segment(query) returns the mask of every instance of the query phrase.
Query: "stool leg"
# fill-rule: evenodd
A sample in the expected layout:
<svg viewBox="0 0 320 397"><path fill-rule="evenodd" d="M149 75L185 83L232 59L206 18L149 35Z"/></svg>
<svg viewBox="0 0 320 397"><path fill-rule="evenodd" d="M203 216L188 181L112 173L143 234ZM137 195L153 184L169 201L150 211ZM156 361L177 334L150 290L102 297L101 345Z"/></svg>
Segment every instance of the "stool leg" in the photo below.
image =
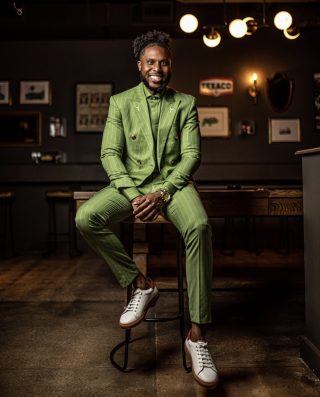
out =
<svg viewBox="0 0 320 397"><path fill-rule="evenodd" d="M280 253L285 255L290 253L289 236L289 221L288 223L289 218L287 216L285 217L280 217L279 220L279 236L278 241L279 241L277 250L276 251Z"/></svg>
<svg viewBox="0 0 320 397"><path fill-rule="evenodd" d="M68 209L69 215L68 234L69 250L69 254L70 258L72 258L81 255L81 251L78 249L77 244L77 235L75 223L75 207L74 200L70 198L69 203L69 211Z"/></svg>
<svg viewBox="0 0 320 397"><path fill-rule="evenodd" d="M116 368L122 372L130 372L134 370L133 368L128 368L129 349L129 345L131 341L131 329L127 329L125 332L125 336L124 341L116 345L111 351L109 357L112 365ZM124 245L128 252L132 254L133 250L133 225L129 224L128 232L125 223L121 223L121 229L120 233L121 235L121 239L124 243ZM115 361L114 356L117 351L122 348L123 346L124 348L123 361L123 365L120 365ZM132 294L132 287L128 285L126 293L126 304L128 304L131 298Z"/></svg>
<svg viewBox="0 0 320 397"><path fill-rule="evenodd" d="M0 220L2 220L1 240L1 248L0 246L1 252L1 256L4 258L6 258L7 238L7 204L5 200L2 200L1 201L1 214Z"/></svg>
<svg viewBox="0 0 320 397"><path fill-rule="evenodd" d="M129 345L131 341L131 329L127 329L126 331L125 329L125 337L124 341L116 345L111 351L109 357L111 362L113 366L122 372L130 372L134 370L133 368L128 368L129 350ZM114 356L117 351L122 348L123 346L124 348L123 361L123 365L120 365L115 361ZM128 303L131 298L132 291L131 286L127 287L127 293L126 302L128 305Z"/></svg>
<svg viewBox="0 0 320 397"><path fill-rule="evenodd" d="M12 202L10 202L9 204L8 202L9 209L8 207L9 215L9 220L10 236L11 254L11 256L14 256L16 254L15 249L15 245L13 227L13 217Z"/></svg>
<svg viewBox="0 0 320 397"><path fill-rule="evenodd" d="M47 246L47 250L48 251L43 254L44 257L50 256L49 255L56 252L57 244L57 238L56 217L56 209L54 201L50 200L48 200L48 229Z"/></svg>
<svg viewBox="0 0 320 397"><path fill-rule="evenodd" d="M222 245L220 252L225 255L232 256L234 255L234 218L232 217L226 217L224 220L223 240ZM231 247L229 250L227 247L229 240L231 241ZM229 238L230 235L230 240Z"/></svg>

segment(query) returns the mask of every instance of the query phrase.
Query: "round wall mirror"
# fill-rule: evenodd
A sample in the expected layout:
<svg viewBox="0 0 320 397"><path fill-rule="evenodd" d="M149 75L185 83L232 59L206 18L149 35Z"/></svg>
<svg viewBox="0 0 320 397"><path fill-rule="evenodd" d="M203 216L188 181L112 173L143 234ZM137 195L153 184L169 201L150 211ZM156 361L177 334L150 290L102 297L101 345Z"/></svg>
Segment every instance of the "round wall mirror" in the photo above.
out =
<svg viewBox="0 0 320 397"><path fill-rule="evenodd" d="M293 79L289 79L285 73L275 73L272 77L267 79L267 93L270 103L274 110L281 112L285 111L289 106L292 100L293 94Z"/></svg>

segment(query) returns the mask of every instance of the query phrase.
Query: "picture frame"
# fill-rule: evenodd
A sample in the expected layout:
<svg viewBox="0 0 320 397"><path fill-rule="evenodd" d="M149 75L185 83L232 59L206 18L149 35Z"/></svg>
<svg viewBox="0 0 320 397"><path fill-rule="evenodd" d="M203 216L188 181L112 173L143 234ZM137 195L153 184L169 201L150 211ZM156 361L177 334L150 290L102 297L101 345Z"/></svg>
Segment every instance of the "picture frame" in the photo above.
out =
<svg viewBox="0 0 320 397"><path fill-rule="evenodd" d="M198 113L199 125L202 138L227 138L231 135L230 126L230 112L228 107L218 107L202 106L197 107Z"/></svg>
<svg viewBox="0 0 320 397"><path fill-rule="evenodd" d="M105 122L108 114L110 98L113 92L113 84L109 82L96 82L90 83L76 83L75 92L76 109L75 114L75 131L78 133L102 133L104 128Z"/></svg>
<svg viewBox="0 0 320 397"><path fill-rule="evenodd" d="M316 111L320 111L320 88L316 90L314 90L314 110Z"/></svg>
<svg viewBox="0 0 320 397"><path fill-rule="evenodd" d="M319 133L320 131L320 112L319 114L315 114L314 121L314 127L316 132Z"/></svg>
<svg viewBox="0 0 320 397"><path fill-rule="evenodd" d="M41 145L42 133L42 117L41 112L27 111L2 111L0 114L0 146L28 146L32 147Z"/></svg>
<svg viewBox="0 0 320 397"><path fill-rule="evenodd" d="M36 105L42 104L46 105L51 104L51 96L50 85L49 81L42 81L20 81L20 104L38 104Z"/></svg>
<svg viewBox="0 0 320 397"><path fill-rule="evenodd" d="M269 143L301 142L300 125L300 118L269 118Z"/></svg>
<svg viewBox="0 0 320 397"><path fill-rule="evenodd" d="M10 105L11 103L10 90L9 81L0 81L0 104L5 104Z"/></svg>
<svg viewBox="0 0 320 397"><path fill-rule="evenodd" d="M255 135L256 131L255 130L255 122L254 120L250 120L246 119L248 120L241 120L237 125L237 130L241 136L248 136Z"/></svg>
<svg viewBox="0 0 320 397"><path fill-rule="evenodd" d="M314 71L313 74L313 84L314 88L316 88L320 89L320 71Z"/></svg>
<svg viewBox="0 0 320 397"><path fill-rule="evenodd" d="M50 116L49 127L49 136L53 138L65 138L67 135L67 124L66 119L65 117L57 116Z"/></svg>

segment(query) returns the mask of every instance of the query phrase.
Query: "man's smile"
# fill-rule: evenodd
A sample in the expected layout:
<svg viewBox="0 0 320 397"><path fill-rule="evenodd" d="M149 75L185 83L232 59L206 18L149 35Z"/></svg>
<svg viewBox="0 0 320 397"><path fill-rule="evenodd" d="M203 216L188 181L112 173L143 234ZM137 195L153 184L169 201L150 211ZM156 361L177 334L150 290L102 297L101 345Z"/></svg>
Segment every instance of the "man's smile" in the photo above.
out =
<svg viewBox="0 0 320 397"><path fill-rule="evenodd" d="M149 78L153 83L158 83L162 81L162 77L164 76L160 75L151 74L153 75L151 75L150 73Z"/></svg>

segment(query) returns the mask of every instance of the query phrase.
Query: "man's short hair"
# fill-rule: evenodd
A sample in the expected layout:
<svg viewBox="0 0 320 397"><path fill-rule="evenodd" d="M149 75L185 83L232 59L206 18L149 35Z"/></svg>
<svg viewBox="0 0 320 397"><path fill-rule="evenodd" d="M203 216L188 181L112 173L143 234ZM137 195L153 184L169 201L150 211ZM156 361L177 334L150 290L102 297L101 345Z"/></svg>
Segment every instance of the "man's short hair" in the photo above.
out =
<svg viewBox="0 0 320 397"><path fill-rule="evenodd" d="M171 57L171 39L168 33L160 31L153 30L148 32L147 33L137 37L133 42L133 50L136 60L139 60L140 56L142 55L145 48L150 46L155 45L162 47L167 50Z"/></svg>

